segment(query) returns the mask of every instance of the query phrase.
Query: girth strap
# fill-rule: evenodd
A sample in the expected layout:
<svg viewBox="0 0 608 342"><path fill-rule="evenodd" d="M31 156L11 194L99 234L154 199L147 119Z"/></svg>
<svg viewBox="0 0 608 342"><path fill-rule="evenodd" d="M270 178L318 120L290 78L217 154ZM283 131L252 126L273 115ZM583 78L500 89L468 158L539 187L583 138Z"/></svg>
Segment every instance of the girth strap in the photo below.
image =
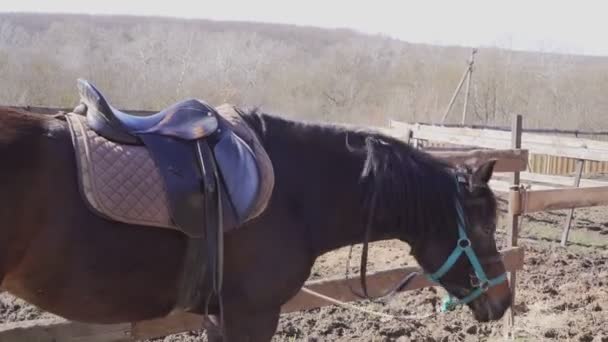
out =
<svg viewBox="0 0 608 342"><path fill-rule="evenodd" d="M207 244L209 269L211 272L213 291L219 296L221 292L223 277L223 222L222 201L220 187L220 178L213 153L206 140L199 140L197 143L197 153L200 163L203 183L202 185L205 195L205 232Z"/></svg>
<svg viewBox="0 0 608 342"><path fill-rule="evenodd" d="M180 283L176 308L182 310L196 309L203 301L206 308L215 294L219 301L221 310L221 293L223 277L223 217L220 178L213 151L209 144L215 143L214 136L192 141L188 141L154 134L140 134L139 136L148 148L164 179L174 221L187 236L187 248L184 260L184 269ZM201 298L201 293L206 288L209 294L208 298Z"/></svg>

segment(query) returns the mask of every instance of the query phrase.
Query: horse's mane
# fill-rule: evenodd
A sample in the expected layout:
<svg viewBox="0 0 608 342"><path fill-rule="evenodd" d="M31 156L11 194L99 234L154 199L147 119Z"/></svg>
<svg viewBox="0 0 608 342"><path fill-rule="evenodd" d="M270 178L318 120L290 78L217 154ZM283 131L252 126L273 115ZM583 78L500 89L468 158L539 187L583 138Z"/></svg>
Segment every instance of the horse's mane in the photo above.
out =
<svg viewBox="0 0 608 342"><path fill-rule="evenodd" d="M370 135L366 140L366 147L367 159L361 177L366 180L370 200L375 197L377 201L371 209L375 219L374 226L382 226L387 225L402 233L404 238L411 240L423 239L429 234L437 235L442 234L455 234L456 230L452 229L456 223L455 199L457 195L457 188L456 181L450 170L451 166L427 153L416 149L398 139L379 133Z"/></svg>
<svg viewBox="0 0 608 342"><path fill-rule="evenodd" d="M457 190L456 182L450 170L451 165L409 145L401 140L370 129L336 124L314 123L292 120L264 113L256 109L248 111L240 111L245 121L253 127L262 138L267 134L268 127L277 122L315 132L321 135L337 137L346 153L359 154L364 161L359 178L366 189L365 204L371 217L373 227L381 227L402 233L406 239L423 239L428 234L455 234L456 214L454 202ZM376 203L371 207L373 197Z"/></svg>

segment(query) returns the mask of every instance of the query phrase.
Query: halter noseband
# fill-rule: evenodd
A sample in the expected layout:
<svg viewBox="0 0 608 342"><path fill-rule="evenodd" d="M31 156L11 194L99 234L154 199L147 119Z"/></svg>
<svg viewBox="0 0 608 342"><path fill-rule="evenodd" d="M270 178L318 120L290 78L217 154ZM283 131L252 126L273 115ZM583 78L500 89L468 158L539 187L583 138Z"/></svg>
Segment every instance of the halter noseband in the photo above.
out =
<svg viewBox="0 0 608 342"><path fill-rule="evenodd" d="M489 280L479 260L471 246L471 242L467 237L465 229L466 221L464 216L464 212L460 198L456 198L456 209L458 216L458 225L459 239L456 246L453 251L441 267L435 272L426 276L433 281L439 284L439 279L445 275L455 264L459 258L463 253L467 256L474 269L476 276L479 281L474 290L472 291L462 299L458 299L450 295L443 302L441 310L445 312L452 310L459 305L467 304L477 298L484 293L490 288L499 284L506 280L506 272ZM458 193L460 194L460 182L466 183L466 179L463 180L462 176L457 175L457 184Z"/></svg>

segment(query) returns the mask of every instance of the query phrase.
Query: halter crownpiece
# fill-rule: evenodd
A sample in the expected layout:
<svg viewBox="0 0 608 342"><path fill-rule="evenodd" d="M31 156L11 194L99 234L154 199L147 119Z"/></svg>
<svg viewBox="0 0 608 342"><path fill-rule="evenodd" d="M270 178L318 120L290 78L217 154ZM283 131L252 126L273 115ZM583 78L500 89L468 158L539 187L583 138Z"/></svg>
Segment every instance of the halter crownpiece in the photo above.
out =
<svg viewBox="0 0 608 342"><path fill-rule="evenodd" d="M452 268L463 253L466 255L474 269L478 282L474 290L462 299L458 299L450 295L443 300L441 310L442 312L454 310L457 306L466 304L474 300L490 288L499 284L506 280L506 272L494 278L489 279L483 269L479 260L471 246L471 242L468 238L465 231L465 222L464 211L460 199L456 198L456 208L458 216L458 225L459 239L456 246L453 251L441 267L435 272L426 276L432 281L438 283L439 279L442 277ZM459 175L456 178L458 192L460 193L460 188L458 183L462 181Z"/></svg>

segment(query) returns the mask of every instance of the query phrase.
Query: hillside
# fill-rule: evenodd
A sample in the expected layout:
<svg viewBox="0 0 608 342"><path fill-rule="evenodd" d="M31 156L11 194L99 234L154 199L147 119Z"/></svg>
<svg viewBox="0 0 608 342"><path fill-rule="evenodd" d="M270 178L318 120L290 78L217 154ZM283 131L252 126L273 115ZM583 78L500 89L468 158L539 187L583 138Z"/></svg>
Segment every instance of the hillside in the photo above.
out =
<svg viewBox="0 0 608 342"><path fill-rule="evenodd" d="M265 111L312 120L351 122L362 124L384 124L388 117L405 120L439 121L464 70L470 49L412 44L385 37L365 35L348 30L332 30L284 25L161 18L66 15L0 14L0 104L19 105L71 106L76 102L75 78L82 77L91 80L120 108L159 109L185 97L200 97L213 104L225 102L260 107ZM512 113L524 114L527 127L545 127L583 129L608 128L608 120L603 118L608 109L608 58L518 52L482 47L477 55L470 102L468 122L495 124L506 124ZM462 104L459 99L451 116L452 121L459 120Z"/></svg>

